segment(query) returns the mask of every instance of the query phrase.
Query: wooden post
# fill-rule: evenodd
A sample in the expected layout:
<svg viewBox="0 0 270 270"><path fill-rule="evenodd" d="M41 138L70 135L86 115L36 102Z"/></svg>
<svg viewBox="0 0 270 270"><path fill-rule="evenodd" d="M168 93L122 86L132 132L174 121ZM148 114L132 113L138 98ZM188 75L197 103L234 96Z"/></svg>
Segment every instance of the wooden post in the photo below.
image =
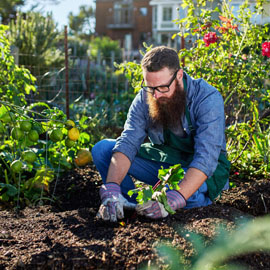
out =
<svg viewBox="0 0 270 270"><path fill-rule="evenodd" d="M65 26L65 41L64 39L65 47L65 78L66 100L66 113L68 119L69 117L69 78L68 61L68 43L67 30L67 26Z"/></svg>

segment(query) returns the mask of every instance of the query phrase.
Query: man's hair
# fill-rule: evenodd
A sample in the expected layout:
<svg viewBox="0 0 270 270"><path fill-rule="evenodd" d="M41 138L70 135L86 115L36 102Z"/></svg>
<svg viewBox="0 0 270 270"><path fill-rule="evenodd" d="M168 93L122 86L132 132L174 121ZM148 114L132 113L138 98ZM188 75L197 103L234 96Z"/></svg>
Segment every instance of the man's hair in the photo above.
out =
<svg viewBox="0 0 270 270"><path fill-rule="evenodd" d="M141 62L141 64L142 68L147 70L149 72L153 72L158 71L166 67L171 70L175 70L174 71L178 70L180 66L179 59L177 52L173 49L165 46L159 46L152 49L145 54Z"/></svg>

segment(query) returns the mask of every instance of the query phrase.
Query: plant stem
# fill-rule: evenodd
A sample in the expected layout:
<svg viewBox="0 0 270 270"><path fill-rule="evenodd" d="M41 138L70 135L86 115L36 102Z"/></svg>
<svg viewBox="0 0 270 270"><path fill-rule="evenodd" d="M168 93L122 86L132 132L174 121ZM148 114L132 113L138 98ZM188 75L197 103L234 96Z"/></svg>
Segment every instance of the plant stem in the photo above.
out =
<svg viewBox="0 0 270 270"><path fill-rule="evenodd" d="M30 112L35 114L43 118L45 119L43 120L50 120L46 118L47 117L42 114L37 112L35 112L35 111L24 108L24 111ZM14 104L8 103L0 100L0 104L3 104L5 106L12 107L16 108L21 109L21 107ZM34 119L26 115L24 114L26 113L22 113L18 111L15 111L19 114L23 116L33 120L35 121ZM65 124L65 122L60 120L56 120L54 119L53 121Z"/></svg>
<svg viewBox="0 0 270 270"><path fill-rule="evenodd" d="M58 167L57 172L56 179L53 192L52 196L53 198L56 191L56 187L58 183L60 168L60 162L61 158L60 158L58 163Z"/></svg>
<svg viewBox="0 0 270 270"><path fill-rule="evenodd" d="M19 204L20 192L21 176L21 172L19 172L19 178L18 189L17 204L17 210L19 208Z"/></svg>

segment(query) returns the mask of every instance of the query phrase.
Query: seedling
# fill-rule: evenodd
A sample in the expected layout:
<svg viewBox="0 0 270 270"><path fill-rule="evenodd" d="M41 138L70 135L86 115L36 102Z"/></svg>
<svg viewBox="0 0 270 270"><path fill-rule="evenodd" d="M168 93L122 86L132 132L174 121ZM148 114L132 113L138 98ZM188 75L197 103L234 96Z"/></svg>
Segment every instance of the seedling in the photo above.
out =
<svg viewBox="0 0 270 270"><path fill-rule="evenodd" d="M129 191L128 194L130 197L134 194L138 194L136 199L139 204L142 204L150 200L155 200L163 204L165 208L170 214L174 214L176 211L172 210L167 201L167 197L166 192L168 189L172 189L179 190L179 182L183 179L184 175L184 170L182 169L180 163L172 166L164 170L162 166L159 170L158 175L159 180L153 187L149 186L145 187L141 184L136 185L137 188Z"/></svg>

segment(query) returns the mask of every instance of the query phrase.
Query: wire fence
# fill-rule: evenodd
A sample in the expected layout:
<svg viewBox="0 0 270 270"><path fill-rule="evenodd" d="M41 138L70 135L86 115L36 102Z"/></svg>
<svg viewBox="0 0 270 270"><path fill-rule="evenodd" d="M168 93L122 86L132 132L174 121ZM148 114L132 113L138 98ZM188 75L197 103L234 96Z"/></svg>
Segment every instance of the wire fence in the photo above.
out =
<svg viewBox="0 0 270 270"><path fill-rule="evenodd" d="M48 104L52 107L56 107L62 110L66 113L68 107L68 117L73 118L78 118L84 115L92 117L96 117L102 119L104 125L113 125L122 126L125 120L127 111L134 96L134 91L123 74L118 74L115 69L114 63L115 59L113 54L108 58L103 58L99 53L97 58L92 60L88 56L78 57L68 55L68 64L63 60L58 64L52 65L44 64L39 55L23 55L17 52L15 59L31 72L36 78L36 93L32 93L26 97L27 103L44 102Z"/></svg>

